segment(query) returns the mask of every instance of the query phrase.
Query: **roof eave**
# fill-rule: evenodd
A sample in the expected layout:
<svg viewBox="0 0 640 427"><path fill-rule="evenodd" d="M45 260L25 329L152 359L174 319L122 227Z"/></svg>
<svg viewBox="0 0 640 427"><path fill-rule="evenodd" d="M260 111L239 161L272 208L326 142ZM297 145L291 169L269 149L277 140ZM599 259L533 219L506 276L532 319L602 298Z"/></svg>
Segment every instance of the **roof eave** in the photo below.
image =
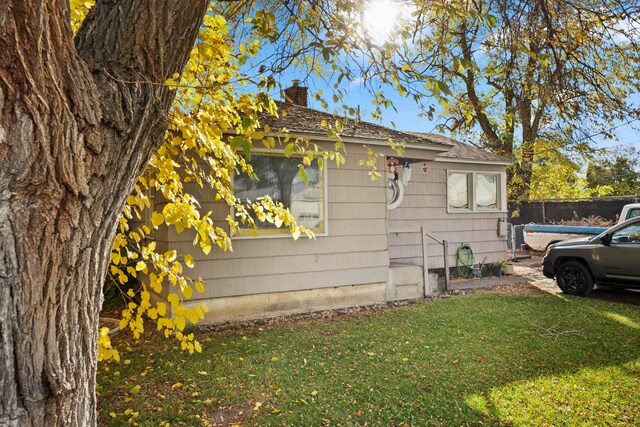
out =
<svg viewBox="0 0 640 427"><path fill-rule="evenodd" d="M346 143L364 144L380 146L388 146L388 139L363 137L343 136L339 139ZM405 143L403 148L409 148L421 150L445 152L449 151L453 147L433 144L425 144ZM295 131L290 131L287 135L291 137L299 137L322 141L325 142L336 142L336 140L324 135L316 133ZM271 132L264 135L278 138L286 136L284 134Z"/></svg>
<svg viewBox="0 0 640 427"><path fill-rule="evenodd" d="M490 160L470 159L459 158L445 157L440 157L436 156L434 161L443 162L460 163L483 164L491 165L508 166L513 163L509 161L500 161L496 160L494 161Z"/></svg>

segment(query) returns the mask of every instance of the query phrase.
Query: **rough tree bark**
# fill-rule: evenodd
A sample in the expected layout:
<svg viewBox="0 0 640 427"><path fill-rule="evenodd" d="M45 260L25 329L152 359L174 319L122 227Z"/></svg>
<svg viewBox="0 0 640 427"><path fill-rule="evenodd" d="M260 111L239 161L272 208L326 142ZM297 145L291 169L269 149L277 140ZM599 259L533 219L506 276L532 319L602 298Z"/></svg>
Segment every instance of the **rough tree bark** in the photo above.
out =
<svg viewBox="0 0 640 427"><path fill-rule="evenodd" d="M1 0L0 5L0 183L0 426L96 425L95 376L97 361L97 328L101 297L101 287L115 230L116 220L128 195L154 149L161 143L168 110L174 95L161 83L183 69L209 0L98 0L74 41L68 19L68 0Z"/></svg>

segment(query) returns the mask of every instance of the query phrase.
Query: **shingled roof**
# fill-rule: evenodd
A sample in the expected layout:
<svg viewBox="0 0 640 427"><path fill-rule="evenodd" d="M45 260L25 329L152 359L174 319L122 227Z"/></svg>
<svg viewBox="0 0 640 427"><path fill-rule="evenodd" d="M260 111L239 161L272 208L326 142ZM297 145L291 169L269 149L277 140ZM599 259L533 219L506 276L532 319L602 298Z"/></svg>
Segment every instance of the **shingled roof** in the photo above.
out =
<svg viewBox="0 0 640 427"><path fill-rule="evenodd" d="M407 132L394 130L374 123L344 119L344 129L342 136L386 143L390 139L397 143L402 143L442 151L435 156L444 160L453 159L509 164L509 160L468 144L440 135L431 133ZM276 131L285 128L292 134L307 135L321 135L326 134L327 130L321 123L333 124L339 117L329 113L306 107L306 88L299 86L295 80L293 86L286 90L294 90L296 96L297 91L301 91L297 98L304 98L302 104L279 101L275 101L279 111L279 118L264 113L260 118L262 125L267 125Z"/></svg>
<svg viewBox="0 0 640 427"><path fill-rule="evenodd" d="M508 159L494 154L469 144L466 144L448 137L436 134L412 132L412 133L432 140L450 144L453 147L448 151L437 154L436 157L448 159L477 160L477 161L501 163L506 164L511 163Z"/></svg>
<svg viewBox="0 0 640 427"><path fill-rule="evenodd" d="M332 114L294 104L276 101L280 117L274 117L266 114L260 117L261 124L270 126L274 130L285 128L292 134L326 134L327 128L320 126L323 121L332 125L338 117ZM390 139L397 143L403 143L447 150L453 147L452 143L442 139L437 135L397 131L386 127L368 122L346 119L342 136L385 142Z"/></svg>

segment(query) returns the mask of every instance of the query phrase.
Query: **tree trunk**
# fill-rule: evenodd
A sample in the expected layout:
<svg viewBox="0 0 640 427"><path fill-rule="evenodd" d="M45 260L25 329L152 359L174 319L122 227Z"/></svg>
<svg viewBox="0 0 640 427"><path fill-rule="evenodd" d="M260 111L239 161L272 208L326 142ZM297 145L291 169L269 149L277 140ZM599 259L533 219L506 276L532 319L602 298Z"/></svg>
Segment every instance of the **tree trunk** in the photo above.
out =
<svg viewBox="0 0 640 427"><path fill-rule="evenodd" d="M208 4L208 0L99 0L87 18L74 43L67 16L68 4L62 0L4 0L0 5L0 180L0 426L66 425L89 426L96 424L95 376L97 361L97 332L102 285L115 232L116 221L133 186L152 153L161 143L173 94L162 84L167 78L182 71Z"/></svg>
<svg viewBox="0 0 640 427"><path fill-rule="evenodd" d="M511 198L518 201L528 199L530 192L530 186L533 176L534 147L537 136L537 130L533 128L532 121L532 103L528 98L522 97L518 101L519 111L521 119L522 135L521 160L515 164L514 179L511 191Z"/></svg>

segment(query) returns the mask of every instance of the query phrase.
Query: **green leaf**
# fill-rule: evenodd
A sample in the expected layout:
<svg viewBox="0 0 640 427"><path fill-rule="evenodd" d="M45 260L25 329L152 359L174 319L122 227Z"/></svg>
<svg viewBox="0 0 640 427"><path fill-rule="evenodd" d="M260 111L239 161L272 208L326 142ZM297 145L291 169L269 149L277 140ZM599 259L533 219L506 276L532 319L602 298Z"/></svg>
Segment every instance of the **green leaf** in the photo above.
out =
<svg viewBox="0 0 640 427"><path fill-rule="evenodd" d="M230 143L231 147L235 149L245 144L247 139L247 135L238 135L236 136L235 136L230 139Z"/></svg>

